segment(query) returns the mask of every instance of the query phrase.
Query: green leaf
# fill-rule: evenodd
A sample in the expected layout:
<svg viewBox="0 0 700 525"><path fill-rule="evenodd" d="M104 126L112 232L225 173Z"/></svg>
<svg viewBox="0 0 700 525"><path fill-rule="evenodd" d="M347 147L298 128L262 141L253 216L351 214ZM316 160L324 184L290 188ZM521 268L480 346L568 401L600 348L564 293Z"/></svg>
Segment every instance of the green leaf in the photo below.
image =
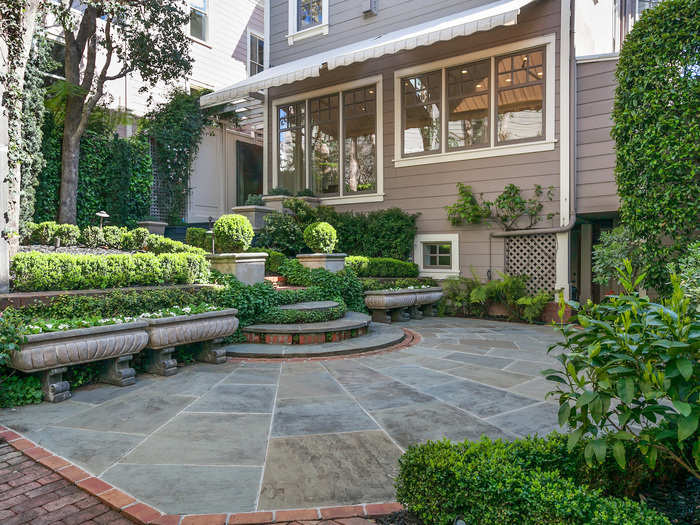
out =
<svg viewBox="0 0 700 525"><path fill-rule="evenodd" d="M589 391L585 391L578 399L576 405L577 408L587 405L597 398L598 394L595 392Z"/></svg>
<svg viewBox="0 0 700 525"><path fill-rule="evenodd" d="M635 391L634 382L631 378L625 377L618 380L617 385L617 391L620 398L625 404L629 404L633 401Z"/></svg>
<svg viewBox="0 0 700 525"><path fill-rule="evenodd" d="M676 366L685 380L689 380L692 375L693 371L693 365L691 361L686 358L678 358L676 361Z"/></svg>
<svg viewBox="0 0 700 525"><path fill-rule="evenodd" d="M568 434L567 447L568 452L571 452L579 441L583 434L584 430L583 426Z"/></svg>
<svg viewBox="0 0 700 525"><path fill-rule="evenodd" d="M586 462L589 467L593 467L593 460L592 462L594 452L593 449L592 442L590 442L585 446L584 451L584 457Z"/></svg>
<svg viewBox="0 0 700 525"><path fill-rule="evenodd" d="M558 413L558 422L560 426L564 427L567 423L569 419L571 412L571 406L567 403L565 403L560 406Z"/></svg>
<svg viewBox="0 0 700 525"><path fill-rule="evenodd" d="M604 463L607 448L607 444L605 439L596 439L591 441L590 445L591 445L594 452L599 463Z"/></svg>
<svg viewBox="0 0 700 525"><path fill-rule="evenodd" d="M614 441L612 447L612 452L614 457L620 468L624 470L626 467L626 462L624 442L620 441Z"/></svg>
<svg viewBox="0 0 700 525"><path fill-rule="evenodd" d="M678 440L679 442L683 441L694 434L694 433L698 427L699 415L700 414L696 413L688 416L678 418Z"/></svg>
<svg viewBox="0 0 700 525"><path fill-rule="evenodd" d="M679 413L683 416L689 416L692 410L692 408L690 404L682 401L676 400L672 401L673 405Z"/></svg>

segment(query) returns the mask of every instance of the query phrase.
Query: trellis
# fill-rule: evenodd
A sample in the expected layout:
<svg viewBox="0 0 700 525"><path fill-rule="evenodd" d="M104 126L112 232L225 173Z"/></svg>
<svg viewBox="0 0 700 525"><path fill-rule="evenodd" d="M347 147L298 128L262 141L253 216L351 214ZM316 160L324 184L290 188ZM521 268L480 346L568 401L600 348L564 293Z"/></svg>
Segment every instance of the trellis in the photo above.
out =
<svg viewBox="0 0 700 525"><path fill-rule="evenodd" d="M533 234L529 235L505 237L505 272L511 275L529 275L527 286L528 293L534 294L541 290L552 292L555 288L556 278L556 258L557 244L555 234Z"/></svg>

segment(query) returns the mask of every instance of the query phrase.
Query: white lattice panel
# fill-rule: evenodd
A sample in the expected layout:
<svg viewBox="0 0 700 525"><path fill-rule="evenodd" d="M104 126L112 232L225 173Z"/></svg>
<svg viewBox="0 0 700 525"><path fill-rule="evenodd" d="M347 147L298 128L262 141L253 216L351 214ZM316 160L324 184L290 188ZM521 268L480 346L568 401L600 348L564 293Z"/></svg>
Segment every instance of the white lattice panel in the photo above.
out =
<svg viewBox="0 0 700 525"><path fill-rule="evenodd" d="M533 234L505 238L505 272L512 275L525 275L529 276L527 287L529 293L534 294L541 290L553 292L555 288L556 278L556 236L552 234Z"/></svg>

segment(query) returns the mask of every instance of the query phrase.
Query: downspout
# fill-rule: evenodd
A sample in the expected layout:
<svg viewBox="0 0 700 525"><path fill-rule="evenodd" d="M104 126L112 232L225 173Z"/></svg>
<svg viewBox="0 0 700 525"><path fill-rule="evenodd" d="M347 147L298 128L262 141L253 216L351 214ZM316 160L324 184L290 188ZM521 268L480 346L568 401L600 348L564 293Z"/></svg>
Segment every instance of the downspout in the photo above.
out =
<svg viewBox="0 0 700 525"><path fill-rule="evenodd" d="M569 115L566 132L561 127L560 140L560 182L565 173L569 179L569 191L568 214L561 214L569 220L561 220L562 226L550 228L513 230L489 233L489 264L488 279L491 280L492 272L492 238L502 238L527 235L568 233L574 229L577 219L577 189L576 141L577 98L576 87L577 74L575 54L575 48L573 44L573 20L574 14L571 8L571 0L562 0L561 26L562 30L561 47L561 61L568 60L568 115ZM563 34L568 34L568 46L564 42ZM565 144L568 145L567 156L563 151ZM564 204L560 202L560 211L564 211Z"/></svg>

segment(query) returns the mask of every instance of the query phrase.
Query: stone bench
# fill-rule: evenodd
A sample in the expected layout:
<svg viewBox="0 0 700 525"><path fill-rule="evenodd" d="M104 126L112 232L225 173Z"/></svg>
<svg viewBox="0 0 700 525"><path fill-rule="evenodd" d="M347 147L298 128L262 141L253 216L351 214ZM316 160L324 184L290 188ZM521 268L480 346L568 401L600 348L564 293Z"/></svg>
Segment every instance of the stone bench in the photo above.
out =
<svg viewBox="0 0 700 525"><path fill-rule="evenodd" d="M395 290L378 290L365 292L365 304L372 314L372 321L386 323L404 321L411 318L419 319L425 316L434 316L433 305L443 297L443 291L441 287L431 287L427 288L407 288Z"/></svg>

